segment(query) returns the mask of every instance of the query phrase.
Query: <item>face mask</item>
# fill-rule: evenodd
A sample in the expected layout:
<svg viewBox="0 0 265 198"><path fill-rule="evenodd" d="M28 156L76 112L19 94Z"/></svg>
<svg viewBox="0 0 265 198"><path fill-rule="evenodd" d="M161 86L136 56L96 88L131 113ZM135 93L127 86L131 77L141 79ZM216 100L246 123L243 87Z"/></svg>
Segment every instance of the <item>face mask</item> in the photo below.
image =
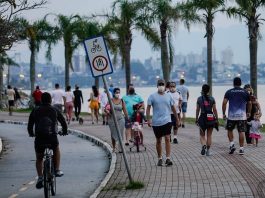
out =
<svg viewBox="0 0 265 198"><path fill-rule="evenodd" d="M129 94L132 95L136 92L135 91L134 88L130 88L129 90Z"/></svg>
<svg viewBox="0 0 265 198"><path fill-rule="evenodd" d="M119 98L120 94L114 94L115 99L116 98Z"/></svg>
<svg viewBox="0 0 265 198"><path fill-rule="evenodd" d="M158 86L158 92L162 93L163 92L165 91L165 87L163 86Z"/></svg>

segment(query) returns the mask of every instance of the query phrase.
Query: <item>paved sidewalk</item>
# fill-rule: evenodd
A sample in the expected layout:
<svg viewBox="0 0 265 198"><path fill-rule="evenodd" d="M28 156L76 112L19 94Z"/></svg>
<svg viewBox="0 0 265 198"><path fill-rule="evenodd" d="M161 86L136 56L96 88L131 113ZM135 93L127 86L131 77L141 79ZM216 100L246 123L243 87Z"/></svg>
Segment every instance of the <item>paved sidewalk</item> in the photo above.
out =
<svg viewBox="0 0 265 198"><path fill-rule="evenodd" d="M200 155L201 146L199 142L199 134L196 125L187 125L185 129L180 128L178 139L180 144L172 144L172 155L173 167L156 167L157 159L155 144L155 138L151 129L147 127L144 128L144 142L148 150L137 153L134 149L131 153L128 146L126 149L132 175L134 180L141 181L145 184L145 188L138 190L128 190L118 188L128 183L128 179L121 153L117 155L117 159L116 170L107 185L98 197L159 197L198 198L213 197L217 198L226 197L252 197L265 198L265 147L264 140L261 140L258 147L248 146L245 147L245 155L241 157L238 153L238 136L235 132L235 139L237 150L233 155L228 155L228 142L226 132L222 128L220 132L214 131L213 136L212 156L207 157ZM83 125L79 125L76 121L70 124L70 128L77 129L89 134L97 137L110 144L110 132L108 126L94 125L93 126L86 116L85 121ZM10 116L5 112L0 112L0 120L12 120L27 121L27 114L22 114L14 113L14 116Z"/></svg>

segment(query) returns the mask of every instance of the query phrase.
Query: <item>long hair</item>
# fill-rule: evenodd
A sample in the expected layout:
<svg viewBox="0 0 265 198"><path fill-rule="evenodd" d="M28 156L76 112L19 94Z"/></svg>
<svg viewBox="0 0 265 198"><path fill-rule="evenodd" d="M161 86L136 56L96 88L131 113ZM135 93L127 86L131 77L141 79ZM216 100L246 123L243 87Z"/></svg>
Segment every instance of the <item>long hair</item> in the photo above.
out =
<svg viewBox="0 0 265 198"><path fill-rule="evenodd" d="M201 90L202 96L203 96L208 100L209 99L209 95L210 87L208 84L204 84L202 87L202 92Z"/></svg>
<svg viewBox="0 0 265 198"><path fill-rule="evenodd" d="M93 95L96 97L98 97L99 93L99 92L96 86L94 86L96 85L92 86Z"/></svg>

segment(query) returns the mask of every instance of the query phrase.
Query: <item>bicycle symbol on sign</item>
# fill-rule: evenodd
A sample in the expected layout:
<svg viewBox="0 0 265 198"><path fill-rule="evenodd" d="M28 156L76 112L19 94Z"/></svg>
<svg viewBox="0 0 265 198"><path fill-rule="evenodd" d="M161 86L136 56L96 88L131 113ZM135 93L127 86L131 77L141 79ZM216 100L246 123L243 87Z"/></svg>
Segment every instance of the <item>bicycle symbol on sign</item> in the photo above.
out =
<svg viewBox="0 0 265 198"><path fill-rule="evenodd" d="M99 52L103 49L101 47L98 43L98 41L96 38L93 42L93 48L92 46L91 51L92 53Z"/></svg>

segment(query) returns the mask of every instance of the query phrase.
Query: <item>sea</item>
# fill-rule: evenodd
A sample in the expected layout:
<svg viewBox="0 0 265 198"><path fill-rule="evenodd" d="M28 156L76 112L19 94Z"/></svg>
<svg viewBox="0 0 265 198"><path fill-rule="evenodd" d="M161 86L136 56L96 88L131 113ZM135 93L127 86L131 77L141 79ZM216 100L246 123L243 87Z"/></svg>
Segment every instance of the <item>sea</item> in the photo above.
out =
<svg viewBox="0 0 265 198"><path fill-rule="evenodd" d="M187 117L195 117L196 105L197 99L201 94L201 86L187 86L189 90L190 97L189 98L187 112ZM222 103L224 95L227 90L232 88L232 86L225 85L223 86L213 86L212 90L213 94L212 94L215 99L218 112L219 118L222 118ZM157 91L157 87L135 87L135 89L136 93L142 97L146 105L148 97L153 93ZM262 111L264 114L261 118L261 122L265 124L265 85L258 85L258 100L261 106ZM82 105L82 112L90 112L88 99L92 90L91 88L83 88L79 89L82 90L84 99L84 103ZM124 96L126 92L126 88L120 88L121 90L121 96ZM98 91L103 92L103 88L100 88ZM47 90L50 91L52 90Z"/></svg>

